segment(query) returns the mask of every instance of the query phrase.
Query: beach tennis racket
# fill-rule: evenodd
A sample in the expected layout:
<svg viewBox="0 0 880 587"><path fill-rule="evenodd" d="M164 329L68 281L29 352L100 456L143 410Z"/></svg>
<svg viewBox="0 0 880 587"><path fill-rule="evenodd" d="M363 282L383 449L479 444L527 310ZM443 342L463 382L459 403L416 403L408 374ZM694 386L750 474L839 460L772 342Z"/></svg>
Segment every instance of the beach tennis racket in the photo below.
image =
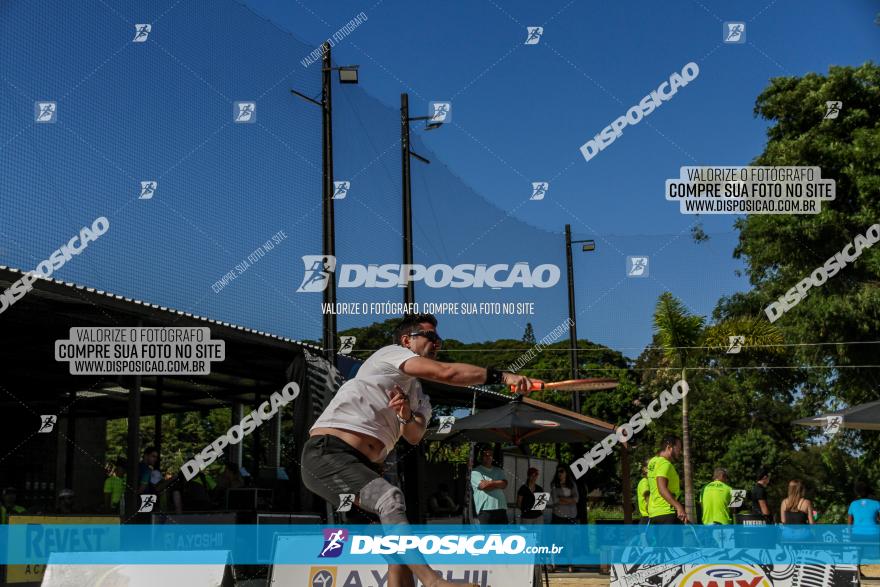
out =
<svg viewBox="0 0 880 587"><path fill-rule="evenodd" d="M589 378L587 379L577 379L552 382L533 382L529 391L538 391L549 390L579 392L582 391L595 391L612 389L616 388L619 382L617 380L608 378ZM509 386L511 391L515 391L515 386Z"/></svg>

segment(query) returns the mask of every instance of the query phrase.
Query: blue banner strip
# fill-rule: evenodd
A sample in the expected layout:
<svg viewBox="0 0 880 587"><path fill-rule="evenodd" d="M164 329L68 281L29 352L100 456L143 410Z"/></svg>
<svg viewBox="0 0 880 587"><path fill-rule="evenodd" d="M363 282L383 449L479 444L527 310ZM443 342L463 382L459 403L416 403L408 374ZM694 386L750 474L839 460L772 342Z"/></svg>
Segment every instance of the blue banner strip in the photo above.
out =
<svg viewBox="0 0 880 587"><path fill-rule="evenodd" d="M234 564L368 564L413 563L469 564L478 559L483 564L598 564L602 563L649 564L880 564L880 533L876 527L863 529L846 526L672 526L594 525L463 526L445 525L375 526L257 525L189 525L15 524L0 527L0 564L47 564L52 555L52 562L71 564L216 564L227 556Z"/></svg>

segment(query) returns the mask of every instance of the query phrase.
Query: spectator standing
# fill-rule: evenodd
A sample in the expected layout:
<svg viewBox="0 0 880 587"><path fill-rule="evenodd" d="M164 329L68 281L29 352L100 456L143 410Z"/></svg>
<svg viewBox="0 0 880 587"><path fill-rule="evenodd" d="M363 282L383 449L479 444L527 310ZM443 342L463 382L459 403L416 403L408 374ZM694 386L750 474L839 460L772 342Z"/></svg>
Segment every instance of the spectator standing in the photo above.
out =
<svg viewBox="0 0 880 587"><path fill-rule="evenodd" d="M855 486L855 491L856 499L849 505L847 524L853 526L852 535L861 538L877 538L880 527L880 502L869 498L870 492L866 483L859 481Z"/></svg>
<svg viewBox="0 0 880 587"><path fill-rule="evenodd" d="M103 488L104 502L105 510L109 513L124 515L124 507L123 503L125 490L125 476L126 462L118 458L114 465L114 468L109 477L105 480Z"/></svg>
<svg viewBox="0 0 880 587"><path fill-rule="evenodd" d="M855 493L856 499L849 505L847 520L848 525L852 526L852 542L864 543L860 548L860 559L877 559L879 554L878 549L878 538L880 538L880 502L869 498L870 493L867 483L860 481L855 484ZM861 575L861 566L859 570Z"/></svg>
<svg viewBox="0 0 880 587"><path fill-rule="evenodd" d="M152 474L158 463L159 456L158 451L154 446L148 446L143 450L142 459L138 467L138 495L151 494L157 494L157 490L156 485L153 480Z"/></svg>
<svg viewBox="0 0 880 587"><path fill-rule="evenodd" d="M703 525L722 524L731 524L731 517L729 506L732 495L732 489L729 485L728 472L723 468L716 468L713 474L713 480L705 486L701 494L700 501L702 505L702 521Z"/></svg>
<svg viewBox="0 0 880 587"><path fill-rule="evenodd" d="M553 505L552 524L577 524L577 507L579 496L576 485L569 476L567 467L559 466L556 471L556 475L551 483L551 501Z"/></svg>
<svg viewBox="0 0 880 587"><path fill-rule="evenodd" d="M782 524L800 525L813 524L812 507L811 501L805 497L806 492L804 484L801 480L796 479L789 481L787 497L783 501L780 508L780 520Z"/></svg>
<svg viewBox="0 0 880 587"><path fill-rule="evenodd" d="M503 490L508 486L505 472L500 468L493 465L493 450L489 447L484 447L479 453L480 465L473 469L471 475L471 483L473 491L475 511L480 524L508 524L509 520L507 515L506 498Z"/></svg>
<svg viewBox="0 0 880 587"><path fill-rule="evenodd" d="M0 503L0 524L7 524L9 515L20 515L26 513L26 509L16 503L17 495L15 487L10 486L4 489L2 493L2 503Z"/></svg>
<svg viewBox="0 0 880 587"><path fill-rule="evenodd" d="M757 475L755 484L750 492L751 508L753 514L763 516L768 523L772 522L772 513L769 505L767 487L770 481L770 472L766 469L761 469Z"/></svg>
<svg viewBox="0 0 880 587"><path fill-rule="evenodd" d="M680 492L680 478L673 464L680 459L682 451L682 442L677 436L666 436L661 443L661 448L657 455L648 461L649 501L650 524L675 524L688 523L685 509L678 499Z"/></svg>
<svg viewBox="0 0 880 587"><path fill-rule="evenodd" d="M520 511L520 522L523 524L542 524L544 520L544 509L533 509L536 501L535 493L543 493L543 489L537 482L539 476L539 472L537 468L532 467L527 470L527 481L519 488L517 496L517 505Z"/></svg>
<svg viewBox="0 0 880 587"><path fill-rule="evenodd" d="M568 468L560 465L557 469L551 485L550 497L553 508L551 520L553 524L578 524L577 507L579 496L576 484L571 479L568 473ZM556 571L555 558L553 558L552 570ZM569 564L568 573L573 572L573 568Z"/></svg>

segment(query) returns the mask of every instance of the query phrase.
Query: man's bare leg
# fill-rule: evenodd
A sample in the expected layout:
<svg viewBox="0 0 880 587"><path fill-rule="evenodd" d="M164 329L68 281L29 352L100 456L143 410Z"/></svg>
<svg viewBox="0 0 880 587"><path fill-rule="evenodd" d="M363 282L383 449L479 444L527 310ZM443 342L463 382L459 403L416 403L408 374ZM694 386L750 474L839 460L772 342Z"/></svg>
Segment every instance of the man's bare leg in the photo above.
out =
<svg viewBox="0 0 880 587"><path fill-rule="evenodd" d="M389 565L387 587L415 587L414 573L424 587L462 587L462 583L458 582L451 582L441 578L428 564L411 564L407 565ZM469 583L469 587L478 587L478 583Z"/></svg>
<svg viewBox="0 0 880 587"><path fill-rule="evenodd" d="M405 499L401 490L382 478L377 478L362 488L356 499L356 504L360 507L379 516L381 525L398 527L409 524L405 512ZM461 583L455 583L442 579L428 564L417 564L397 565L391 564L388 570L388 587L414 587L413 573L424 587L461 587ZM471 587L477 587L477 583L473 583Z"/></svg>
<svg viewBox="0 0 880 587"><path fill-rule="evenodd" d="M388 565L387 587L415 587L415 581L412 573L406 565Z"/></svg>

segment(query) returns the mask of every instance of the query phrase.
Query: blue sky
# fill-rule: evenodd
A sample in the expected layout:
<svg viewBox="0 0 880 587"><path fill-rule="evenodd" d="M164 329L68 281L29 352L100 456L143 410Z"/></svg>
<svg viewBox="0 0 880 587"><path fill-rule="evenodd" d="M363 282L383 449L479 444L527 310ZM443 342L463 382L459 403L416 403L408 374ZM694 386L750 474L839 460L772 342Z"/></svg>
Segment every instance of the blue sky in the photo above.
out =
<svg viewBox="0 0 880 587"><path fill-rule="evenodd" d="M857 65L878 55L878 26L873 23L880 3L864 1L832 3L809 0L763 0L732 3L689 0L667 2L599 3L562 0L543 2L481 0L438 4L385 0L374 3L273 0L243 0L255 11L315 47L363 10L369 19L334 47L334 62L360 64L361 88L388 107L397 109L401 91L409 91L411 109L422 115L430 100L452 100L453 125L421 135L434 157L486 199L531 226L557 234L568 221L578 237L598 240L597 252L576 262L579 304L597 301L598 308L579 329L579 334L634 354L650 339L649 313L659 292L669 288L695 312L708 314L720 296L748 287L744 279L735 277L733 216L702 217L710 242L698 246L687 234L696 217L682 215L663 195L664 179L677 176L681 165L745 165L764 149L766 123L752 116L755 98L774 76L827 72L830 65ZM587 163L577 148L690 61L699 64L700 76ZM630 280L602 299L607 285L619 282L614 273L626 254L650 254L653 270L650 280ZM722 44L723 21L746 22L745 44ZM521 206L535 180L551 181L548 197L539 205ZM545 27L538 45L525 45L526 26ZM639 326L627 327L627 316L639 315Z"/></svg>
<svg viewBox="0 0 880 587"><path fill-rule="evenodd" d="M830 65L857 65L878 54L877 1L857 0L832 5L811 0L745 1L733 6L695 0L617 4L480 0L429 5L392 0L323 3L300 0L124 0L44 13L39 3L6 3L0 25L0 198L0 263L28 271L95 217L106 214L113 228L83 256L63 267L56 277L177 309L299 339L320 339L320 294L295 292L303 277L302 256L320 252L320 112L290 94L289 87L317 95L320 69L299 64L303 57L362 11L368 19L333 47L335 63L360 65L360 86L334 88L335 176L353 181L350 196L336 202L337 255L341 263L400 263L399 93L409 92L411 115L427 114L429 101L452 101L452 123L428 134L414 125L414 147L434 163L412 163L415 263L554 263L564 269L563 225L570 223L576 239L596 239L596 252L575 254L575 286L579 336L636 356L651 340L651 315L659 294L671 290L694 313L709 315L720 297L748 287L732 254L736 241L732 216L703 217L708 243L694 244L688 233L695 220L664 199L664 179L678 176L681 165L746 165L763 150L766 124L752 116L755 98L774 76L827 72ZM535 316L450 316L442 318L442 334L467 341L520 337L528 320L540 339L567 318L565 276L550 290L415 289L418 302L536 302ZM690 62L699 64L699 76L588 162L578 148ZM280 229L290 237L218 292L211 286ZM401 301L400 289L348 289L339 291L340 302ZM242 125L231 122L234 100L257 100L256 124ZM34 124L35 100L58 100L58 124ZM650 257L649 277L631 280L624 275L627 255ZM722 44L724 20L746 22L746 43ZM341 331L390 316L340 316ZM542 201L529 201L532 181L550 181L550 191ZM153 23L148 42L132 43L133 23ZM138 199L140 180L159 179L155 198ZM525 46L526 26L545 27L539 43Z"/></svg>

